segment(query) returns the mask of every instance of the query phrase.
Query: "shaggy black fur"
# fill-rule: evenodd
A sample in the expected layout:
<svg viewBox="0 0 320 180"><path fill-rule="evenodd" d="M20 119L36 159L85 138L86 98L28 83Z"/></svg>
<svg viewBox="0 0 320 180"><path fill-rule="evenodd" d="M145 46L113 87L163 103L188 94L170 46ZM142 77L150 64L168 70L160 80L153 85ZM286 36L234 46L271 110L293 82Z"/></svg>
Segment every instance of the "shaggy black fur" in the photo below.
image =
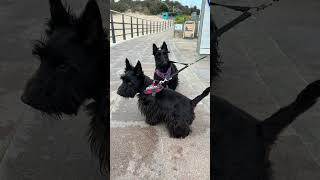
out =
<svg viewBox="0 0 320 180"><path fill-rule="evenodd" d="M155 58L156 69L163 73L165 73L167 72L170 67L171 69L171 74L172 74L178 71L177 68L174 63L170 61L168 56L169 50L168 50L166 42L163 42L163 43L160 49L154 44L153 45L153 54ZM170 89L175 90L178 85L178 75L172 77L172 79L164 84L165 85L167 85ZM163 78L157 75L155 71L154 76L154 80L158 80L157 81L163 80Z"/></svg>
<svg viewBox="0 0 320 180"><path fill-rule="evenodd" d="M218 76L221 71L220 67L221 63L220 58L218 51L218 37L216 36L217 28L217 27L214 21L213 14L213 8L211 8L211 18L210 20L211 24L210 33L211 33L210 37L211 53L211 65L212 63L211 72L211 79L213 80Z"/></svg>
<svg viewBox="0 0 320 180"><path fill-rule="evenodd" d="M320 94L320 79L310 84L297 96L296 100L289 105L281 109L263 121L260 121L221 98L216 96L211 96L211 100L213 108L213 116L214 124L212 132L213 142L212 141L213 159L213 178L216 180L270 180L272 177L271 164L269 160L269 155L272 145L277 139L280 132L296 119L296 117L303 113L315 104Z"/></svg>
<svg viewBox="0 0 320 180"><path fill-rule="evenodd" d="M138 106L140 110L146 117L146 122L151 125L155 125L161 122L165 122L169 131L170 136L177 138L183 138L189 135L191 131L190 126L195 117L194 110L198 102L200 102L204 97L208 95L210 91L210 87L206 89L203 93L192 100L181 94L168 88L165 88L154 96L148 94L144 94L143 91L151 84L153 80L148 77L144 75L141 65L139 60L135 67L132 66L126 58L126 63L125 74L121 77L122 83L118 89L118 94L123 97L132 98L138 93Z"/></svg>
<svg viewBox="0 0 320 180"><path fill-rule="evenodd" d="M109 67L108 58L108 43L106 34L103 28L99 8L95 0L89 0L81 16L77 18L70 11L64 8L60 0L50 0L50 6L51 18L48 23L48 28L46 31L46 37L36 42L34 46L33 53L40 61L40 66L33 76L27 83L23 94L21 100L25 103L47 114L60 118L63 113L68 115L77 114L79 107L88 99L93 99L93 102L86 107L92 116L89 131L89 139L92 150L99 158L101 167L103 171L109 170L109 129L107 121L108 95L108 71Z"/></svg>

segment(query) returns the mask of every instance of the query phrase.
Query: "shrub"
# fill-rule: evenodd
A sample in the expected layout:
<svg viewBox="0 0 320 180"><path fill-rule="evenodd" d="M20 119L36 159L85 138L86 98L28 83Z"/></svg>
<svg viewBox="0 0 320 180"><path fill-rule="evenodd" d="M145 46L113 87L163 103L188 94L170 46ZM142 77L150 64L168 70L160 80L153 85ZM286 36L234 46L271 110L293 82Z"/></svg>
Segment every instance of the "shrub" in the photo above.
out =
<svg viewBox="0 0 320 180"><path fill-rule="evenodd" d="M178 15L180 16L176 16L175 19L175 23L178 24L182 24L186 21L190 19L190 16L182 15Z"/></svg>

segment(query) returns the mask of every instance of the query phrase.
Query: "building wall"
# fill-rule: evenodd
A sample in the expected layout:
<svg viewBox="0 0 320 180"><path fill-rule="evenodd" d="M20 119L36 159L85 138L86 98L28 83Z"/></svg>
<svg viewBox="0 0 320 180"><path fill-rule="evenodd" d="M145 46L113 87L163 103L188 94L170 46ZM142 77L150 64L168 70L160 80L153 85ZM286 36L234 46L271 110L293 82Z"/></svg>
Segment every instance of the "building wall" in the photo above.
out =
<svg viewBox="0 0 320 180"><path fill-rule="evenodd" d="M210 54L210 7L207 0L202 0L201 12L200 15L201 15L200 20L199 34L198 43L198 53L201 54Z"/></svg>

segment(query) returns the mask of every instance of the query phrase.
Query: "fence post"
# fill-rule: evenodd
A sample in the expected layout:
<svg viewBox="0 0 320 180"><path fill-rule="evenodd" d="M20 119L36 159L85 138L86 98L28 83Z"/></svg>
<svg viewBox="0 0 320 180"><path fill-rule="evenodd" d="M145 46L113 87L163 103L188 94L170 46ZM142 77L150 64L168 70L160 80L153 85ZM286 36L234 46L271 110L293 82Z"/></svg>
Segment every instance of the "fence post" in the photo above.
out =
<svg viewBox="0 0 320 180"><path fill-rule="evenodd" d="M146 34L148 34L148 20L146 20Z"/></svg>
<svg viewBox="0 0 320 180"><path fill-rule="evenodd" d="M144 35L144 20L142 18L142 35Z"/></svg>
<svg viewBox="0 0 320 180"><path fill-rule="evenodd" d="M136 26L137 32L137 36L139 36L139 30L138 26L139 28L138 23L138 17L137 19L136 23L137 21Z"/></svg>
<svg viewBox="0 0 320 180"><path fill-rule="evenodd" d="M113 43L116 43L115 34L114 25L113 20L113 16L111 11L110 14L111 18L110 16L111 21L110 19L111 24L112 34L112 39Z"/></svg>
<svg viewBox="0 0 320 180"><path fill-rule="evenodd" d="M155 22L153 22L153 33L155 33Z"/></svg>
<svg viewBox="0 0 320 180"><path fill-rule="evenodd" d="M124 22L125 24L124 19L124 14L122 14L122 21L123 35L123 40L126 40L125 25Z"/></svg>
<svg viewBox="0 0 320 180"><path fill-rule="evenodd" d="M157 32L159 32L159 25L158 24L159 22L157 20Z"/></svg>
<svg viewBox="0 0 320 180"><path fill-rule="evenodd" d="M161 31L163 31L163 20L161 23Z"/></svg>
<svg viewBox="0 0 320 180"><path fill-rule="evenodd" d="M132 16L130 16L130 20L131 34L131 38L133 38L133 25Z"/></svg>
<svg viewBox="0 0 320 180"><path fill-rule="evenodd" d="M150 20L150 34L152 33L151 29L152 31L151 26L152 22Z"/></svg>

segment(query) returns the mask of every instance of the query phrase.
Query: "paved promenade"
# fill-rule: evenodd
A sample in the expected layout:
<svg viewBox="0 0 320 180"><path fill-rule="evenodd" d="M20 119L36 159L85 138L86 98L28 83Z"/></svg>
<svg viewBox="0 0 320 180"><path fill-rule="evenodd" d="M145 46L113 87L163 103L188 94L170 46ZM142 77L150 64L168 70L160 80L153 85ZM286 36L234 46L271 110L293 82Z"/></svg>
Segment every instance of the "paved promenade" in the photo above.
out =
<svg viewBox="0 0 320 180"><path fill-rule="evenodd" d="M319 48L320 36L318 35L320 31L320 2L316 0L308 0L304 1L294 0L281 0L280 2L267 9L260 14L239 25L234 29L225 34L220 41L223 64L223 73L220 80L215 83L216 90L216 94L224 97L236 105L251 113L260 119L264 119L281 107L291 102L302 89L309 83L320 78L320 53ZM275 180L300 180L305 179L312 180L316 180L320 179L320 103L317 103L314 107L298 118L281 136L278 142L275 146L271 154L271 158L275 175ZM238 14L231 11L220 8L215 8L215 16L219 26L237 16ZM219 1L230 4L245 5L254 5L262 2L244 0L237 2L229 0Z"/></svg>
<svg viewBox="0 0 320 180"><path fill-rule="evenodd" d="M142 116L137 107L137 98L131 99L125 99L115 93L120 84L120 76L124 70L126 57L134 64L140 59L145 74L152 77L155 66L154 59L152 52L152 43L156 43L159 47L165 40L170 51L169 58L174 61L187 62L194 62L199 56L196 52L196 40L189 40L173 38L173 30L160 33L141 37L115 45L111 49L111 146L111 179L160 179L182 179L186 180L197 179L209 179L210 171L210 144L209 133L210 129L209 96L202 100L198 105L195 111L196 117L192 125L193 132L185 139L171 139L164 125L150 126L145 123L145 118ZM205 88L209 86L210 78L210 66L209 57L195 65L183 71L179 74L180 84L176 90L191 98L193 98L201 93Z"/></svg>

